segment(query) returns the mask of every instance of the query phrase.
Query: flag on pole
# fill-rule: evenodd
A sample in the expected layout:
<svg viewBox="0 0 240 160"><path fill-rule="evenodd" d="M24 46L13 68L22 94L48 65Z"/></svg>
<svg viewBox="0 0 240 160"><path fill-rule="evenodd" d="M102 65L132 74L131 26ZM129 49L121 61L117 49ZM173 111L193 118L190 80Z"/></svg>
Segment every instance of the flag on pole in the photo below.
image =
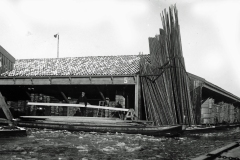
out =
<svg viewBox="0 0 240 160"><path fill-rule="evenodd" d="M57 34L55 34L54 37L56 38L60 35Z"/></svg>

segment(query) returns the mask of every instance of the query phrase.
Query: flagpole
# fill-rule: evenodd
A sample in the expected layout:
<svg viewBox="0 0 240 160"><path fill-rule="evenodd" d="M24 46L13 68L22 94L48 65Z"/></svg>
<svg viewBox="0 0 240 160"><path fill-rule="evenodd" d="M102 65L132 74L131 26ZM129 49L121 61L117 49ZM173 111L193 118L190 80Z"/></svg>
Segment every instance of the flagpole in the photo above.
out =
<svg viewBox="0 0 240 160"><path fill-rule="evenodd" d="M59 58L59 33L58 35L58 43L57 54L57 58Z"/></svg>

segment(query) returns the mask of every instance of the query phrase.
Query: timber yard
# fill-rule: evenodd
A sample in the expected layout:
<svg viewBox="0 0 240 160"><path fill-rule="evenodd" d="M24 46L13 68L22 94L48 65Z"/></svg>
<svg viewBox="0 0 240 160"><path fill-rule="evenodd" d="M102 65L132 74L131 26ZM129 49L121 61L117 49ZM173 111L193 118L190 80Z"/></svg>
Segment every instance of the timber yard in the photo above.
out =
<svg viewBox="0 0 240 160"><path fill-rule="evenodd" d="M148 39L150 54L107 56L98 56L55 58L16 59L0 45L1 66L0 87L0 104L1 108L0 127L0 159L27 159L31 160L42 159L57 159L61 160L80 159L84 160L93 159L133 159L137 160L152 159L194 159L198 160L211 159L240 159L239 149L240 141L240 98L203 78L186 71L182 48L177 8L175 4L160 14L163 28L159 30L159 34ZM54 36L59 38L59 34Z"/></svg>

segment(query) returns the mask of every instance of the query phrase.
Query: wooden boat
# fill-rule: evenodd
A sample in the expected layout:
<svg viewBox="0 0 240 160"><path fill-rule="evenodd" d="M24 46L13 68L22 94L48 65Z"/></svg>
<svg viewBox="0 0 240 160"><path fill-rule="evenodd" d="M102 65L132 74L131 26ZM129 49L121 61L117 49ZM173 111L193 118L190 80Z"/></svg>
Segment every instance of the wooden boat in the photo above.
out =
<svg viewBox="0 0 240 160"><path fill-rule="evenodd" d="M204 155L202 155L191 160L207 160L224 159L240 159L240 151L239 153L240 147L240 141L237 141L220 148L210 152Z"/></svg>
<svg viewBox="0 0 240 160"><path fill-rule="evenodd" d="M60 116L22 116L17 123L18 126L34 128L43 128L61 130L77 131L92 132L103 132L116 133L139 134L155 136L173 136L178 134L182 132L182 126L179 125L175 126L153 126L149 125L149 122L145 121L123 120L115 118L90 117L80 117Z"/></svg>
<svg viewBox="0 0 240 160"><path fill-rule="evenodd" d="M230 129L240 127L240 124L230 124L228 125L209 126L202 126L188 127L184 130L184 134L188 134L201 133L219 132L225 131Z"/></svg>

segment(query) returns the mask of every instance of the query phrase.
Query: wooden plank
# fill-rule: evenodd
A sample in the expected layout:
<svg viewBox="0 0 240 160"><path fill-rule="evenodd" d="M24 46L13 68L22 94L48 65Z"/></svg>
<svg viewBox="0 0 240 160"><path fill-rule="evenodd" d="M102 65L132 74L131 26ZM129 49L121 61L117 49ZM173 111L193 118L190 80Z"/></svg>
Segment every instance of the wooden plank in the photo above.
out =
<svg viewBox="0 0 240 160"><path fill-rule="evenodd" d="M52 83L50 84L56 84L65 85L69 85L70 83L69 78L67 77L65 78L51 78L52 80L51 81Z"/></svg>
<svg viewBox="0 0 240 160"><path fill-rule="evenodd" d="M96 86L97 89L99 93L102 98L102 100L106 102L105 96L103 94L100 90L98 86Z"/></svg>
<svg viewBox="0 0 240 160"><path fill-rule="evenodd" d="M79 78L73 77L71 79L71 84L91 84L89 77L83 77Z"/></svg>
<svg viewBox="0 0 240 160"><path fill-rule="evenodd" d="M0 84L3 85L14 85L14 80L12 79L0 79Z"/></svg>
<svg viewBox="0 0 240 160"><path fill-rule="evenodd" d="M29 77L25 78L1 78L0 81L0 85L16 85L14 84L21 85L46 85L57 84L61 85L78 84L100 84L98 85L105 84L125 84L123 85L135 84L134 76L120 77L107 76L105 77L71 77L71 80L69 80L69 77L51 77L51 79L45 77L41 78L33 78Z"/></svg>
<svg viewBox="0 0 240 160"><path fill-rule="evenodd" d="M42 103L32 102L28 102L27 106L28 105L32 105L47 106L60 106L75 107L79 107L77 108L81 107L85 107L85 105L81 104L73 104L57 103ZM128 111L129 109L120 108L110 107L99 106L93 105L87 105L86 109L87 108L103 109L112 110L123 111Z"/></svg>
<svg viewBox="0 0 240 160"><path fill-rule="evenodd" d="M60 92L66 102L69 103L69 102L65 94L61 91Z"/></svg>
<svg viewBox="0 0 240 160"><path fill-rule="evenodd" d="M16 85L32 85L32 83L31 79L16 79L15 82Z"/></svg>
<svg viewBox="0 0 240 160"><path fill-rule="evenodd" d="M228 145L221 148L215 150L207 154L210 155L218 155L223 152L227 150L231 149L237 146L239 146L239 144L235 142L234 143L228 144Z"/></svg>
<svg viewBox="0 0 240 160"><path fill-rule="evenodd" d="M113 80L113 84L124 84L126 85L131 84L135 84L135 81L133 77L114 77Z"/></svg>
<svg viewBox="0 0 240 160"><path fill-rule="evenodd" d="M51 84L50 80L46 78L41 78L43 79L32 79L33 83L33 85L50 85Z"/></svg>
<svg viewBox="0 0 240 160"><path fill-rule="evenodd" d="M111 77L103 77L99 78L97 77L92 77L91 80L91 84L112 84L112 82Z"/></svg>
<svg viewBox="0 0 240 160"><path fill-rule="evenodd" d="M138 118L139 118L139 75L138 75L134 78L136 78L135 91L135 108L134 106L135 110L135 113Z"/></svg>

